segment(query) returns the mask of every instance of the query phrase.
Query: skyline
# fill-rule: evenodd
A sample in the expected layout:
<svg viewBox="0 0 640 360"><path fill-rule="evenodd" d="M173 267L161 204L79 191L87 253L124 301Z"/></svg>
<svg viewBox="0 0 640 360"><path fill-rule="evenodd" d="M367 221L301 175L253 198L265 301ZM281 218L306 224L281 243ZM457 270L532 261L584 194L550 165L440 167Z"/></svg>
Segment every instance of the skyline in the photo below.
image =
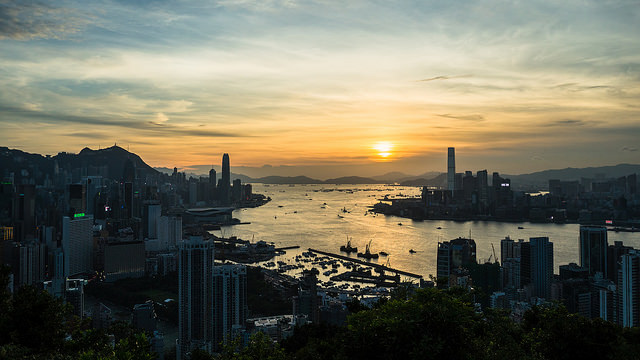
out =
<svg viewBox="0 0 640 360"><path fill-rule="evenodd" d="M530 3L485 1L465 5L402 1L394 4L370 2L220 1L215 3L170 1L89 3L70 1L53 4L0 1L0 85L0 145L37 153L79 152L85 146L95 149L117 143L140 155L150 166L187 169L195 165L218 164L222 153L229 152L234 168L270 166L301 171L296 176L321 171L329 177L359 173L366 175L397 171L413 174L446 170L446 147L455 146L458 169L486 169L513 174L558 168L639 163L637 140L640 136L640 38L640 10L633 1L555 3L540 1Z"/></svg>

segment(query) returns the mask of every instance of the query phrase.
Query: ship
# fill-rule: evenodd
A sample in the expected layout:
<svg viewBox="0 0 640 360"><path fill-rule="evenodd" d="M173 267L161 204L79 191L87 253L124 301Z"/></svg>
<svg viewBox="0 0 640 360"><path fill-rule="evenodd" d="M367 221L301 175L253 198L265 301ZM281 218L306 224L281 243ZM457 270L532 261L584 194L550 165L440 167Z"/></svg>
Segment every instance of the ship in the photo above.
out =
<svg viewBox="0 0 640 360"><path fill-rule="evenodd" d="M364 253L360 252L356 255L359 257L361 257L367 259L377 259L379 258L379 254L377 253L371 253L370 248L372 240L370 240L370 241L366 246L365 251Z"/></svg>
<svg viewBox="0 0 640 360"><path fill-rule="evenodd" d="M347 244L340 247L340 251L348 253L357 252L357 247L353 247L351 246L351 242L347 237Z"/></svg>

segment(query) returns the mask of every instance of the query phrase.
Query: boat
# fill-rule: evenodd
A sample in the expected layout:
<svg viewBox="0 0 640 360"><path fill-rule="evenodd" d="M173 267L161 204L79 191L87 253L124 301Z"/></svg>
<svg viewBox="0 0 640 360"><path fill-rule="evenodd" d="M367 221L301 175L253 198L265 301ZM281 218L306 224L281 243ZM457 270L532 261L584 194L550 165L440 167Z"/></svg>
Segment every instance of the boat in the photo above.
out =
<svg viewBox="0 0 640 360"><path fill-rule="evenodd" d="M380 251L379 254L379 255L383 256L387 256L389 255L388 253L384 251Z"/></svg>
<svg viewBox="0 0 640 360"><path fill-rule="evenodd" d="M351 242L348 238L347 244L340 247L340 251L343 252L349 253L353 252L357 252L357 247L353 247L351 246Z"/></svg>
<svg viewBox="0 0 640 360"><path fill-rule="evenodd" d="M524 227L520 226L518 226L518 229L524 229Z"/></svg>
<svg viewBox="0 0 640 360"><path fill-rule="evenodd" d="M412 249L411 250L410 248L409 253L414 254L412 253L416 253L416 251Z"/></svg>
<svg viewBox="0 0 640 360"><path fill-rule="evenodd" d="M442 229L442 227L437 227L437 229Z"/></svg>
<svg viewBox="0 0 640 360"><path fill-rule="evenodd" d="M379 257L378 253L371 253L370 251L370 247L372 240L370 240L370 241L366 246L365 251L364 253L360 252L356 255L359 257L361 257L367 259L375 259L379 258Z"/></svg>
<svg viewBox="0 0 640 360"><path fill-rule="evenodd" d="M397 224L400 226L404 225L400 222Z"/></svg>
<svg viewBox="0 0 640 360"><path fill-rule="evenodd" d="M343 218L345 217L339 214L338 215L337 214L338 218Z"/></svg>

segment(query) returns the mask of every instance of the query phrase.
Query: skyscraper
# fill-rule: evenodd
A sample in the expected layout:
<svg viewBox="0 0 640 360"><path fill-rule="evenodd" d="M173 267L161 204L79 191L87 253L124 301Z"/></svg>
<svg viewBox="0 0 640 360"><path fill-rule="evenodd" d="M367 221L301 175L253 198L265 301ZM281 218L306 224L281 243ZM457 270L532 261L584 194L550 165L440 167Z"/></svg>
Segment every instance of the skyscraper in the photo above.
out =
<svg viewBox="0 0 640 360"><path fill-rule="evenodd" d="M632 249L629 253L621 256L620 266L618 274L618 279L616 291L617 295L617 319L618 324L627 327L632 327L640 325L640 252Z"/></svg>
<svg viewBox="0 0 640 360"><path fill-rule="evenodd" d="M220 345L228 339L233 337L233 331L243 328L246 320L248 311L247 304L247 287L246 266L242 265L223 265L213 267L214 301L214 351L221 351Z"/></svg>
<svg viewBox="0 0 640 360"><path fill-rule="evenodd" d="M453 270L476 262L476 245L473 239L458 238L452 240L438 243L437 258L437 278L449 277Z"/></svg>
<svg viewBox="0 0 640 360"><path fill-rule="evenodd" d="M179 278L179 331L176 351L177 359L185 359L188 353L196 349L202 349L209 352L213 350L215 344L214 325L214 288L213 277L214 255L214 246L212 241L205 241L199 236L193 236L188 240L181 242L179 246L178 266Z"/></svg>
<svg viewBox="0 0 640 360"><path fill-rule="evenodd" d="M549 299L551 292L551 283L553 279L553 243L549 241L549 237L539 237L535 238L530 238L531 260L531 282L534 286L534 295L541 298Z"/></svg>
<svg viewBox="0 0 640 360"><path fill-rule="evenodd" d="M455 189L455 148L453 147L449 147L448 150L448 163L447 170L448 168L447 177L447 190L451 191L452 194Z"/></svg>
<svg viewBox="0 0 640 360"><path fill-rule="evenodd" d="M75 214L74 218L64 217L62 221L62 246L64 254L64 261L65 277L83 273L89 273L93 271L92 265L93 247L93 216L81 214Z"/></svg>
<svg viewBox="0 0 640 360"><path fill-rule="evenodd" d="M589 275L593 275L597 272L601 272L606 279L607 275L607 250L608 246L607 239L607 228L602 226L581 226L580 229L579 250L580 256L580 265L589 270Z"/></svg>
<svg viewBox="0 0 640 360"><path fill-rule="evenodd" d="M221 182L219 186L220 187L219 192L220 196L220 200L223 205L229 205L231 196L230 191L231 182L230 177L230 164L229 155L225 152L222 159L222 169Z"/></svg>

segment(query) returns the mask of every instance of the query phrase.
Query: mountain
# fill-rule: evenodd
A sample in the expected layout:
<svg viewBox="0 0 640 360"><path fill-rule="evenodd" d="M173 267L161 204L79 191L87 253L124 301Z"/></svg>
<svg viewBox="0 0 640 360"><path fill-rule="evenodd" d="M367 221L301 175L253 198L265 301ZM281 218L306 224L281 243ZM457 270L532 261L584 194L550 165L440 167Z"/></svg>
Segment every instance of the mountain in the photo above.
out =
<svg viewBox="0 0 640 360"><path fill-rule="evenodd" d="M386 182L368 178L356 176L349 176L347 177L343 177L325 180L324 183L329 184L380 184Z"/></svg>
<svg viewBox="0 0 640 360"><path fill-rule="evenodd" d="M249 180L248 182L256 183L273 184L320 184L324 183L320 180L314 179L304 176L287 177L279 176L266 176L268 177L263 177L255 179L248 178Z"/></svg>
<svg viewBox="0 0 640 360"><path fill-rule="evenodd" d="M20 150L0 147L0 167L7 175L13 172L15 183L23 183L23 179L27 181L35 181L35 184L42 184L46 178L53 180L56 166L62 172L67 171L72 177L74 181L79 181L81 176L97 175L113 179L121 179L125 174L125 169L130 176L135 171L138 177L144 177L148 175L156 175L160 173L148 165L137 155L117 146L113 146L105 149L95 150L84 148L78 154L61 152L54 156L28 153Z"/></svg>
<svg viewBox="0 0 640 360"><path fill-rule="evenodd" d="M447 173L442 173L430 179L424 178L419 178L411 179L400 182L400 185L405 186L425 186L442 187L446 187L447 177Z"/></svg>
<svg viewBox="0 0 640 360"><path fill-rule="evenodd" d="M515 175L502 175L511 179L511 183L519 187L528 187L542 189L547 189L549 179L556 179L565 181L576 180L583 178L596 178L600 177L607 178L615 178L636 173L640 173L640 165L632 164L617 164L619 165L594 167L580 168L551 169L527 174Z"/></svg>

